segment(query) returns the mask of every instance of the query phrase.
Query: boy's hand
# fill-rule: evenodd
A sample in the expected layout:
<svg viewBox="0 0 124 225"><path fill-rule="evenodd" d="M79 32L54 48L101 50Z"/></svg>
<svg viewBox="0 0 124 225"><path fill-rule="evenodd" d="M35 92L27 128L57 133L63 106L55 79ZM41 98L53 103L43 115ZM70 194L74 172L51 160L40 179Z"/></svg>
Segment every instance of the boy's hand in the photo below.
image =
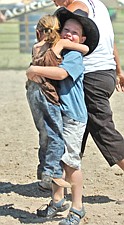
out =
<svg viewBox="0 0 124 225"><path fill-rule="evenodd" d="M33 69L35 67L31 66L27 69L26 74L29 80L31 80L37 83L42 83L41 80L40 76L36 75L36 74Z"/></svg>
<svg viewBox="0 0 124 225"><path fill-rule="evenodd" d="M31 66L27 69L26 74L29 80L33 80L33 78L35 75L33 71L33 67Z"/></svg>
<svg viewBox="0 0 124 225"><path fill-rule="evenodd" d="M36 75L36 76L33 77L33 81L37 83L42 83L42 82L40 77Z"/></svg>

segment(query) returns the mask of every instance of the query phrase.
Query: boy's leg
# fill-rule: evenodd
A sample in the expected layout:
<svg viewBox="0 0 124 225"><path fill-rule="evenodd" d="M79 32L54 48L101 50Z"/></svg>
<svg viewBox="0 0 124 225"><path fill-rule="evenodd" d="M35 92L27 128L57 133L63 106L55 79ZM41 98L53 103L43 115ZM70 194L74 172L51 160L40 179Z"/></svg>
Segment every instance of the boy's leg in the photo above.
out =
<svg viewBox="0 0 124 225"><path fill-rule="evenodd" d="M52 191L53 191L52 195L52 199L45 209L42 208L44 207L39 208L37 211L37 215L40 217L52 218L57 215L57 213L66 211L69 207L69 203L64 202L67 200L64 197L64 188L57 186L59 185L53 184L52 185Z"/></svg>
<svg viewBox="0 0 124 225"><path fill-rule="evenodd" d="M63 156L62 155L62 160L64 163L64 167L66 176L66 180L71 184L72 199L72 203L68 216L58 224L62 225L75 224L77 224L76 225L80 223L80 219L84 217L85 213L85 211L82 202L82 196L83 180L81 168L81 162L80 155L82 139L86 126L87 125L70 119L66 117L63 117L63 135L65 142L66 146L65 147L65 152Z"/></svg>
<svg viewBox="0 0 124 225"><path fill-rule="evenodd" d="M53 184L52 185L52 191L53 201L57 203L58 202L62 199L64 198L64 188L57 186L59 185Z"/></svg>
<svg viewBox="0 0 124 225"><path fill-rule="evenodd" d="M66 175L67 182L68 181L71 185L72 199L72 203L71 207L76 208L74 209L81 210L82 208L82 194L83 180L82 173L81 169L77 170L74 169L70 167L65 164L64 167Z"/></svg>
<svg viewBox="0 0 124 225"><path fill-rule="evenodd" d="M64 126L64 130L63 134L66 145L66 151L63 156L62 159L64 162L64 164L67 159L67 162L65 166L65 170L67 181L71 182L72 188L72 206L70 210L70 213L76 214L73 219L80 220L85 214L85 212L82 203L82 186L83 186L82 182L81 163L80 157L79 155L81 147L82 137L86 126L75 121L71 120L66 117L67 118L63 118ZM54 185L53 188L53 198L54 206L53 208L56 208L54 204L61 204L59 203L63 200L64 193L62 188ZM50 204L45 211L43 210L37 211L40 212L40 216L44 216L44 212L46 216L48 216L46 212L52 210L51 208L53 205ZM52 212L51 217L56 215L58 211L58 207L57 210L53 213ZM67 219L67 224L69 224L69 218L73 218L71 217L70 216L66 218L64 223L65 223ZM66 166L69 162L71 166ZM62 206L62 204L59 209L60 211ZM63 225L63 220L62 223Z"/></svg>

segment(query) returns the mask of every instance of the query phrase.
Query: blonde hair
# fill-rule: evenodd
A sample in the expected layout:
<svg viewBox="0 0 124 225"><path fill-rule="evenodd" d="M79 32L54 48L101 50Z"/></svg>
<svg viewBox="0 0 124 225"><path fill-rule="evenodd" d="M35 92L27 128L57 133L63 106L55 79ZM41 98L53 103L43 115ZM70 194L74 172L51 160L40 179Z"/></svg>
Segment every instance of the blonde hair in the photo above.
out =
<svg viewBox="0 0 124 225"><path fill-rule="evenodd" d="M56 16L52 15L46 15L40 19L37 25L36 30L39 31L41 37L42 34L46 35L45 36L45 41L49 43L53 46L57 44L56 43L60 40L60 36L59 31L60 27L59 22ZM37 34L37 38L39 42L40 40L40 38Z"/></svg>

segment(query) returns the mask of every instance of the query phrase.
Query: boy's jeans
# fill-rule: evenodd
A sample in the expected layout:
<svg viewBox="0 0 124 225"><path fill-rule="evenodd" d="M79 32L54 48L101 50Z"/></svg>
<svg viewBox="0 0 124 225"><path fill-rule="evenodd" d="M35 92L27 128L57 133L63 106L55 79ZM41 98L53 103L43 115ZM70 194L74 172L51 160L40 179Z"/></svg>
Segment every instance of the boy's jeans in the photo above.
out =
<svg viewBox="0 0 124 225"><path fill-rule="evenodd" d="M38 165L38 169L40 169L42 174L44 174L55 178L59 178L62 177L63 171L62 165L61 158L64 152L64 141L62 136L63 128L62 116L61 115L60 107L51 103L47 101L45 97L40 90L40 88L38 84L34 82L30 81L28 81L26 86L27 90L27 97L28 101L32 114L36 127L39 132L39 144L40 146L38 155L40 164Z"/></svg>

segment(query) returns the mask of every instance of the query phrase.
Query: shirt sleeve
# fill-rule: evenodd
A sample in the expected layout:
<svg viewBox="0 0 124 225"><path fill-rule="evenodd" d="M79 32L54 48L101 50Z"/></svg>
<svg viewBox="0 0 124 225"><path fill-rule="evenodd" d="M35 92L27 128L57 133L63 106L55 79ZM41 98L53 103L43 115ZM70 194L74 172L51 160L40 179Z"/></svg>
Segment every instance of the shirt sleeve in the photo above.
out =
<svg viewBox="0 0 124 225"><path fill-rule="evenodd" d="M65 51L67 52L63 54L63 60L61 64L58 66L60 67L66 70L66 71L69 75L70 76L71 76L74 81L80 76L83 74L84 70L83 60L83 56L80 52L76 51Z"/></svg>

